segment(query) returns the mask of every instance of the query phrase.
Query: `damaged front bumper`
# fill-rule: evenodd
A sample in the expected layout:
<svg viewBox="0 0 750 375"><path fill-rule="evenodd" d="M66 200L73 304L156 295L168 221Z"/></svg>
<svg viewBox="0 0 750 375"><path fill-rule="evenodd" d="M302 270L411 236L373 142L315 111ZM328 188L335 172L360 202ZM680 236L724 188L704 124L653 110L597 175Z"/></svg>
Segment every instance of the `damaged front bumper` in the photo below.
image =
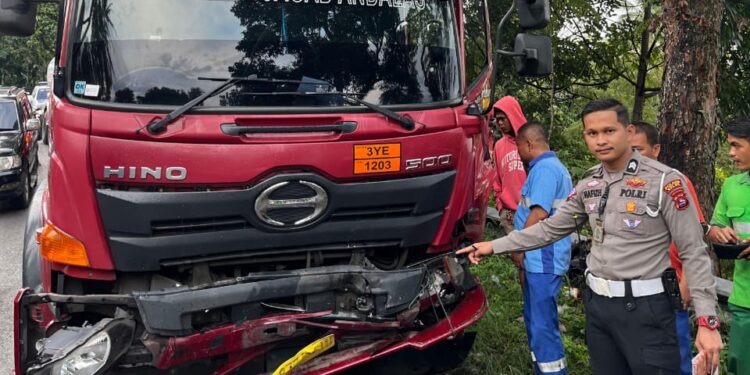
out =
<svg viewBox="0 0 750 375"><path fill-rule="evenodd" d="M63 295L47 293L34 294L27 290L20 291L15 304L16 371L20 374L59 374L61 368L85 368L88 375L108 372L135 373L140 369L185 371L200 363L215 374L227 374L239 369L243 372L272 372L279 363L269 353L297 348L326 335L334 334L337 346L319 356L297 366L293 373L332 374L386 356L406 348L424 350L440 342L457 338L487 310L484 292L469 273L467 264L451 256L444 256L399 270L385 271L357 266L328 266L292 271L257 273L245 277L199 286L117 295ZM114 305L116 313L93 324L76 327L57 324L57 331L34 336L38 306L45 305L55 312L67 304ZM64 323L64 317L58 316L54 321ZM44 327L56 326L45 321Z"/></svg>

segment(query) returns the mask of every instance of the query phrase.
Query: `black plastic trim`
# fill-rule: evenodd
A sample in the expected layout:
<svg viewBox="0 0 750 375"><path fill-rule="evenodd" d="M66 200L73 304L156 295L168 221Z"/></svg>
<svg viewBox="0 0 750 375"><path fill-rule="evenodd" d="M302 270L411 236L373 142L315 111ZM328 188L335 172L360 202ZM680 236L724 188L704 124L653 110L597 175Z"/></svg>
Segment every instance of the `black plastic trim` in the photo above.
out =
<svg viewBox="0 0 750 375"><path fill-rule="evenodd" d="M331 266L292 271L257 274L257 281L217 287L182 289L141 293L137 292L133 294L146 330L151 333L166 335L187 335L193 332L191 313L253 303L258 304L263 301L328 292L350 293L373 296L375 306L373 313L380 317L386 317L403 310L418 296L426 272L425 268L406 269L395 271L385 271L365 269L359 266Z"/></svg>
<svg viewBox="0 0 750 375"><path fill-rule="evenodd" d="M454 185L455 170L437 174L394 180L337 184L318 175L309 173L278 175L270 178L247 190L198 192L151 192L107 190L98 190L97 194L101 215L116 269L122 271L157 271L163 263L179 259L209 257L229 254L252 256L254 252L273 250L284 251L291 249L349 243L396 241L400 247L409 247L429 244L438 228ZM305 180L318 184L326 190L330 203L322 216L304 227L284 229L268 226L257 217L254 210L255 199L268 187L285 180ZM172 220L192 220L242 216L250 224L247 228L226 230L211 230L169 235L156 235L152 224ZM368 213L379 211L384 214L359 216L351 214L358 211ZM392 208L413 206L409 212Z"/></svg>
<svg viewBox="0 0 750 375"><path fill-rule="evenodd" d="M295 133L318 132L333 132L345 134L351 133L355 131L357 127L357 122L351 121L342 121L334 124L326 125L292 126L243 126L233 123L229 123L221 124L221 129L223 133L232 136L240 136L245 134L272 133Z"/></svg>

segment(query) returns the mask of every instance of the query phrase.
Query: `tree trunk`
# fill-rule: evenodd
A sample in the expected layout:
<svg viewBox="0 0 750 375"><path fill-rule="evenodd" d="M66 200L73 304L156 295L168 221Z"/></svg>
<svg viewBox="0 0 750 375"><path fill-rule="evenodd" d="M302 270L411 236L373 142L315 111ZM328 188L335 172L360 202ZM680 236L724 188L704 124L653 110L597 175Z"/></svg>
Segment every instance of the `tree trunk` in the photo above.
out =
<svg viewBox="0 0 750 375"><path fill-rule="evenodd" d="M712 0L663 0L665 35L665 67L663 78L659 116L662 149L660 161L685 173L693 182L705 215L710 219L715 201L714 184L714 165L718 144L718 85L720 30L724 1Z"/></svg>
<svg viewBox="0 0 750 375"><path fill-rule="evenodd" d="M714 166L718 143L718 85L720 28L724 2L717 0L663 0L665 33L665 61L659 115L662 151L660 157L662 162L685 173L693 182L705 217L710 221L715 201L715 194L713 190L715 173ZM719 261L713 252L709 250L714 274L720 274Z"/></svg>
<svg viewBox="0 0 750 375"><path fill-rule="evenodd" d="M643 109L646 97L646 81L648 70L648 64L650 60L650 53L649 48L651 31L650 27L646 26L641 34L638 70L636 80L634 102L631 116L633 121L642 121ZM643 17L644 25L649 23L652 16L651 4L646 3L644 9L644 13Z"/></svg>

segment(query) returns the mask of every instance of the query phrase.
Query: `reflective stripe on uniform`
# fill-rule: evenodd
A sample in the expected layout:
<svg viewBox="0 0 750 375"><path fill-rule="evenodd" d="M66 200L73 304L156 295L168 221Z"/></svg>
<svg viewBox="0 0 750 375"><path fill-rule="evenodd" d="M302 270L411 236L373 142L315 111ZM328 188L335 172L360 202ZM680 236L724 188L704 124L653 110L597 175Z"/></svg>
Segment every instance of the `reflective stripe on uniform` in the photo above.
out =
<svg viewBox="0 0 750 375"><path fill-rule="evenodd" d="M750 234L750 223L746 222L736 222L736 221L732 223L732 226L735 232L744 234Z"/></svg>
<svg viewBox="0 0 750 375"><path fill-rule="evenodd" d="M565 370L567 365L565 356L558 360L550 362L537 362L537 365L542 373L552 373L559 372Z"/></svg>
<svg viewBox="0 0 750 375"><path fill-rule="evenodd" d="M567 200L568 199L556 199L553 201L552 208L554 209L558 209L564 205ZM531 198L525 197L524 196L521 200L520 204L526 207L531 207Z"/></svg>

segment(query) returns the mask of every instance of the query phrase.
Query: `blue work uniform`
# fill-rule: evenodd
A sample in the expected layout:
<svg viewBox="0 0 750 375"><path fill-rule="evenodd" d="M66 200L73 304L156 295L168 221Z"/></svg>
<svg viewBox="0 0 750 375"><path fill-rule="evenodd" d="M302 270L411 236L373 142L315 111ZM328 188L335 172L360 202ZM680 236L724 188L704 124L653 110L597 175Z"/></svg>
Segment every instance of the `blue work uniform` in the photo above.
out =
<svg viewBox="0 0 750 375"><path fill-rule="evenodd" d="M559 328L557 308L557 297L562 284L562 278L569 268L572 239L568 236L558 241L539 249L526 252L524 261L525 279L523 292L524 300L524 316L529 343L536 374L567 374L567 366ZM553 152L549 151L533 159L529 164L528 177L521 191L522 196L516 213L514 225L517 230L523 229L532 207L539 206L551 216L565 203L573 188L572 180L567 170Z"/></svg>

